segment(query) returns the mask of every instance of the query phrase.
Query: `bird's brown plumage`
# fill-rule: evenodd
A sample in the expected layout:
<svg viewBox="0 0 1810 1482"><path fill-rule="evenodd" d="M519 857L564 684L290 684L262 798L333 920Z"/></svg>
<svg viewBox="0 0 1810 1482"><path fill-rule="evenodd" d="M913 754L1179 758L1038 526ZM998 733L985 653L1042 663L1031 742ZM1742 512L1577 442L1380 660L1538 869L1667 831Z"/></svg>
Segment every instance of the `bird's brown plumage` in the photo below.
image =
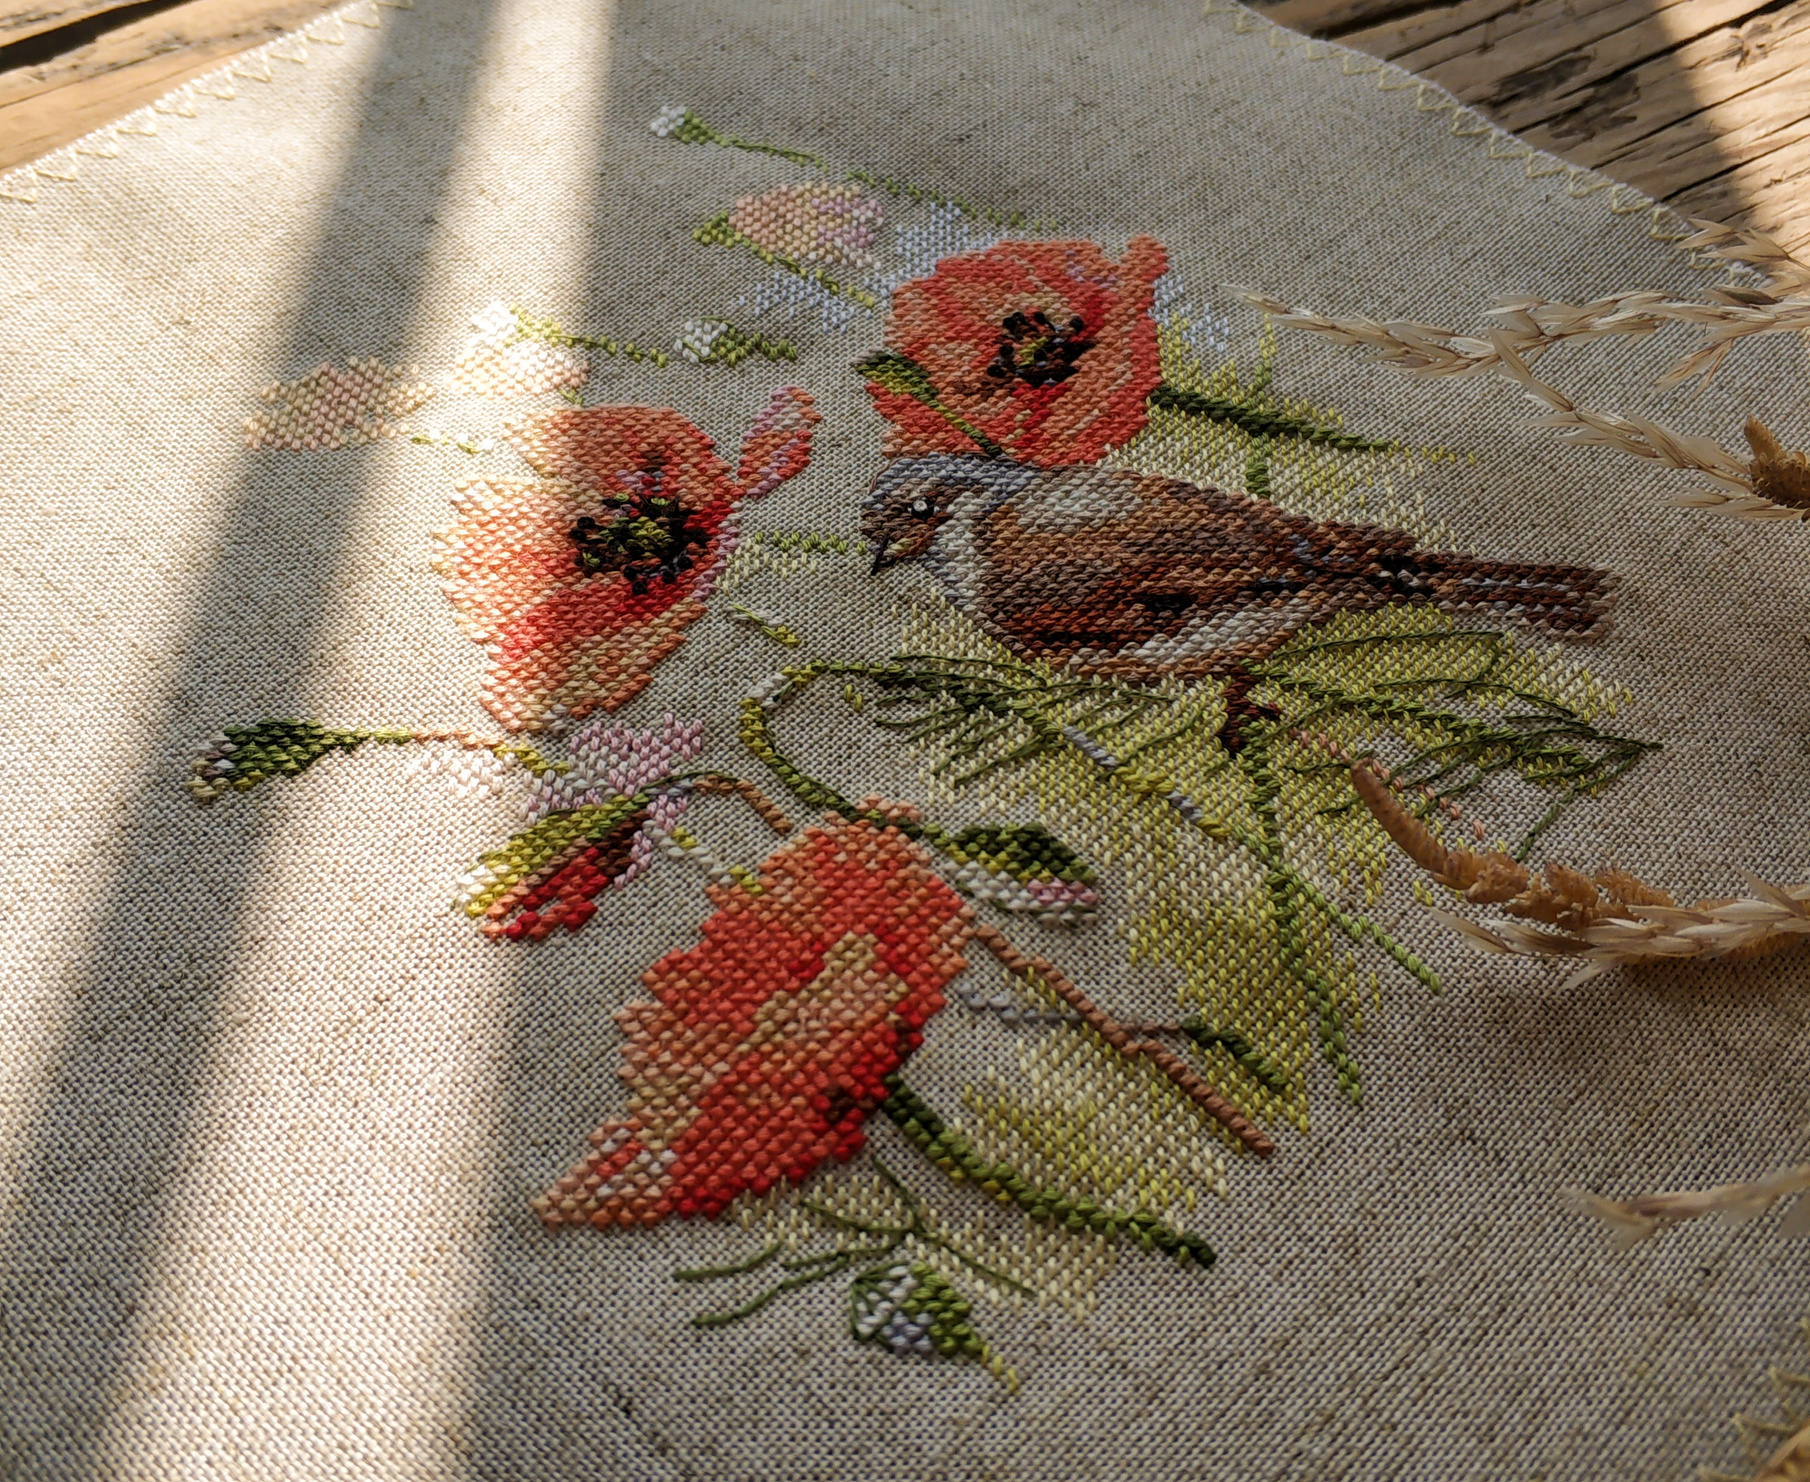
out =
<svg viewBox="0 0 1810 1482"><path fill-rule="evenodd" d="M1279 648L1294 632L1339 613L1405 603L1433 605L1447 611L1494 610L1568 638L1591 636L1603 630L1615 594L1612 576L1594 568L1490 560L1455 552L1422 551L1405 531L1307 519L1271 503L1167 478L1089 466L1039 470L998 460L941 455L895 462L876 482L863 524L883 566L896 559L923 559L971 614L1015 650L1078 670L1137 680L1229 674Z"/></svg>

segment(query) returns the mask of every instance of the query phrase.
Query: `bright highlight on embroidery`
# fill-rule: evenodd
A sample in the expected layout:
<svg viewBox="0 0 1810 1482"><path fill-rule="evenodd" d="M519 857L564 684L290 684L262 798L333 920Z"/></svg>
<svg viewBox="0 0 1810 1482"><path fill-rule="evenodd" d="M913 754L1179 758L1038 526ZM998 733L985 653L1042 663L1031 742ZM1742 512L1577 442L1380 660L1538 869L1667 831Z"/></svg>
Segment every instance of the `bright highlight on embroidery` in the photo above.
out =
<svg viewBox="0 0 1810 1482"><path fill-rule="evenodd" d="M502 735L267 720L210 737L187 784L200 802L304 772L324 758L406 746L480 800L507 798L520 817L457 883L454 910L476 930L524 951L556 934L607 945L617 898L666 857L703 873L696 939L603 991L620 1032L620 1093L596 1086L599 1126L576 1164L532 1203L547 1228L611 1233L687 1218L733 1223L751 1235L747 1254L673 1276L731 1293L694 1317L707 1330L753 1318L793 1292L840 1281L851 1341L901 1359L970 1359L1017 1383L977 1322L976 1305L1027 1300L1088 1312L1118 1250L1211 1267L1199 1201L1226 1191L1229 1164L1256 1169L1329 1081L1360 1099L1359 1036L1388 976L1436 992L1440 981L1379 907L1392 839L1446 883L1510 882L1597 957L1600 919L1550 867L1543 883L1518 863L1571 804L1609 790L1655 747L1602 728L1619 698L1557 648L1497 630L1510 623L1570 644L1606 631L1617 588L1611 573L1561 559L1473 553L1428 516L1421 479L1460 455L1363 435L1331 408L1280 393L1268 334L1253 371L1230 357L1231 330L1192 319L1159 241L1031 240L1023 219L713 127L677 106L652 120L656 136L766 155L781 178L738 197L691 236L777 270L753 296L691 311L638 340L580 333L500 300L475 318L450 389L500 400L557 394L575 405L523 417L491 439L415 438L526 463L461 484L433 563L459 625L486 652L482 699ZM806 472L823 415L807 390L758 381L813 347L766 333L774 282L845 329L884 312L884 344L839 363L863 381L874 418L834 431L872 453L834 510L780 511L778 527L743 534L744 507ZM750 777L726 769L694 716L624 718L723 587L737 651L784 667L733 700ZM417 388L357 362L351 390L325 371L285 389L272 446L382 434ZM582 403L605 357L619 378L660 377L676 405L735 366L767 395L733 463L674 405ZM1010 1037L965 1085L913 1066L927 1033ZM825 650L827 600L899 613L886 645ZM714 821L744 804L779 840L752 866L713 837ZM1126 974L1096 971L1106 952L1163 985L1171 1006L1128 1016ZM1761 430L1752 444L1769 489L1791 490L1803 470ZM871 790L901 760L922 780L917 802ZM870 1150L877 1137L920 1163L909 1183ZM916 1192L928 1168L982 1200Z"/></svg>
<svg viewBox="0 0 1810 1482"><path fill-rule="evenodd" d="M600 407L530 418L511 434L515 447L546 479L538 483L477 482L462 487L456 523L443 533L435 566L468 634L486 647L490 662L483 703L510 730L541 730L558 720L582 718L597 709L615 710L639 693L700 617L738 533L732 519L742 500L768 493L809 464L811 428L820 419L808 394L784 387L749 431L735 475L720 460L710 439L670 408Z"/></svg>

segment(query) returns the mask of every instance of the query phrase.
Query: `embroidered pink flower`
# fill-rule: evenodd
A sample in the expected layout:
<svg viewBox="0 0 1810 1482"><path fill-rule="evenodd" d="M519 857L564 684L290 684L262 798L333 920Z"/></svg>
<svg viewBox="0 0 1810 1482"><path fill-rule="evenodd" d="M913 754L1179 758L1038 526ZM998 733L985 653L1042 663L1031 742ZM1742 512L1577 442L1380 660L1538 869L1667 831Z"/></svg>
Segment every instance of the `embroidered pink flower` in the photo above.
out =
<svg viewBox="0 0 1810 1482"><path fill-rule="evenodd" d="M685 722L668 711L654 729L641 729L598 718L574 733L565 745L566 773L548 772L534 779L522 811L531 824L554 812L602 804L615 797L633 795L683 769L701 753L704 743L704 723L700 720Z"/></svg>
<svg viewBox="0 0 1810 1482"><path fill-rule="evenodd" d="M718 912L703 924L700 944L668 954L642 977L652 1001L630 1003L616 1015L624 1034L622 1079L630 1090L628 1113L592 1134L593 1150L535 1206L547 1224L654 1224L672 1215L718 1217L737 1195L802 1182L827 1159L846 1160L865 1144L864 1121L889 1094L884 1081L922 1041L921 1028L944 1004L943 989L966 967L961 952L970 932L971 908L930 869L924 852L895 828L830 816L786 843L760 869L758 883L710 890Z"/></svg>
<svg viewBox="0 0 1810 1482"><path fill-rule="evenodd" d="M596 913L596 900L608 890L627 886L648 868L656 851L649 831L672 829L689 805L691 784L670 780L703 750L703 722L681 722L669 712L658 728L648 731L596 720L578 732L567 747L567 770L537 776L524 807L529 826L488 855L464 878L456 907L481 920L481 929L492 938L539 940L561 928L575 933Z"/></svg>
<svg viewBox="0 0 1810 1482"><path fill-rule="evenodd" d="M1166 252L1153 238L1137 237L1117 264L1091 242L1004 242L984 251L942 259L930 276L903 284L893 296L886 334L887 352L863 362L876 409L893 424L883 450L890 456L983 450L1046 467L1093 462L1143 429L1146 399L1162 380L1156 328L1151 312L1155 282L1166 269Z"/></svg>
<svg viewBox="0 0 1810 1482"><path fill-rule="evenodd" d="M738 199L728 225L757 245L805 263L868 267L872 262L871 252L884 220L881 200L865 194L854 185L812 184L783 186L762 195Z"/></svg>
<svg viewBox="0 0 1810 1482"><path fill-rule="evenodd" d="M559 720L618 708L640 692L699 616L736 538L734 514L742 499L765 494L809 465L812 427L820 419L807 392L783 387L745 438L738 472L732 475L705 434L669 407L615 406L562 411L531 419L512 431L511 440L544 482L481 481L461 487L455 523L442 534L435 564L466 633L485 645L490 662L482 700L495 717L511 730L538 731Z"/></svg>
<svg viewBox="0 0 1810 1482"><path fill-rule="evenodd" d="M411 429L401 419L430 399L434 388L418 380L420 366L390 365L374 357L350 359L344 369L325 363L298 379L265 386L259 396L275 410L248 418L244 424L246 446L253 449L333 450L408 434Z"/></svg>

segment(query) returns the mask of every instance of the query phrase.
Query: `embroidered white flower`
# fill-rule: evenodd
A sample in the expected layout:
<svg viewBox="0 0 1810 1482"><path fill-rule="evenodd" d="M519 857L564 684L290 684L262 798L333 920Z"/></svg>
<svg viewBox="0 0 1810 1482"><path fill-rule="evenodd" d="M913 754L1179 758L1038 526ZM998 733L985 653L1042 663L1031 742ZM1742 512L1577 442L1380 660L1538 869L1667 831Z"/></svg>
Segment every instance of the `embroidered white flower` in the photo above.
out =
<svg viewBox="0 0 1810 1482"><path fill-rule="evenodd" d="M674 343L674 348L691 363L700 363L710 358L715 346L730 327L724 320L689 320L684 326L680 336Z"/></svg>
<svg viewBox="0 0 1810 1482"><path fill-rule="evenodd" d="M500 300L493 300L488 306L473 317L470 324L475 336L468 348L468 352L481 348L501 349L515 335L517 328L516 316L508 305Z"/></svg>
<svg viewBox="0 0 1810 1482"><path fill-rule="evenodd" d="M473 335L456 363L450 387L456 392L508 400L569 388L579 390L589 381L590 360L576 349L521 337L521 328L515 311L501 300L494 300L470 320Z"/></svg>
<svg viewBox="0 0 1810 1482"><path fill-rule="evenodd" d="M681 127L689 113L689 109L683 105L671 105L662 109L650 123L650 132L659 137L669 137Z"/></svg>

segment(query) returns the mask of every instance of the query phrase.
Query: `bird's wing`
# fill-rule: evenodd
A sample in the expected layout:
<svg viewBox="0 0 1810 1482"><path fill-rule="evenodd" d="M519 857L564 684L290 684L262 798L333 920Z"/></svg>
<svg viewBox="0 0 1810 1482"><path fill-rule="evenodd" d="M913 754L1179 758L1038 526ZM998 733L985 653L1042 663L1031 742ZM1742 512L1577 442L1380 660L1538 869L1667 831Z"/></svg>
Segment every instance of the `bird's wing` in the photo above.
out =
<svg viewBox="0 0 1810 1482"><path fill-rule="evenodd" d="M1414 548L1412 538L1398 532L1311 521L1266 502L1184 482L1112 470L1058 470L1045 487L999 505L980 518L976 546L982 569L976 592L986 621L1016 646L1056 660L1160 647L1183 631L1237 633L1240 614L1258 609L1267 616L1250 630L1264 643L1351 600L1371 602L1370 574ZM1228 635L1227 648L1250 646Z"/></svg>

